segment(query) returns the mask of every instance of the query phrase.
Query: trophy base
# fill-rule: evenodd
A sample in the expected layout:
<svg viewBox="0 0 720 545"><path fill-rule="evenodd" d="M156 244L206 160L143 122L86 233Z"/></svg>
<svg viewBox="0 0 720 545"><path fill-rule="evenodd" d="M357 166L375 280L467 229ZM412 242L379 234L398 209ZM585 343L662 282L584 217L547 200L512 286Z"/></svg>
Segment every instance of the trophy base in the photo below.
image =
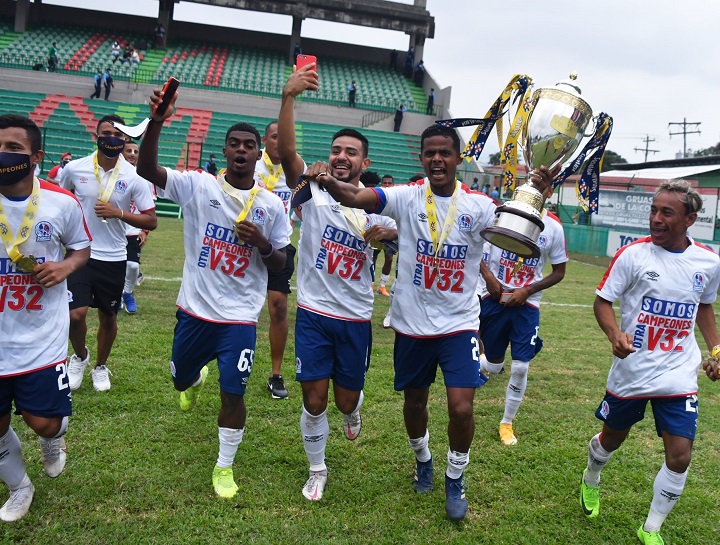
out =
<svg viewBox="0 0 720 545"><path fill-rule="evenodd" d="M481 231L481 236L490 243L524 258L540 257L540 250L536 242L544 227L542 220L536 216L506 205L498 208L496 219L493 225Z"/></svg>

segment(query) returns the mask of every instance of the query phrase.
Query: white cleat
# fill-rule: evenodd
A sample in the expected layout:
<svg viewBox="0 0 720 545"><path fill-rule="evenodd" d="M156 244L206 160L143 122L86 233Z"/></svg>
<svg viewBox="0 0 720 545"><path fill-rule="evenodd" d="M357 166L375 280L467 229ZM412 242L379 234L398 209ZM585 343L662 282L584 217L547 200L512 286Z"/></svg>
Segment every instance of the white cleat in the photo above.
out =
<svg viewBox="0 0 720 545"><path fill-rule="evenodd" d="M311 472L309 478L302 489L302 493L305 498L312 501L317 501L322 498L325 486L327 482L327 469L319 472Z"/></svg>

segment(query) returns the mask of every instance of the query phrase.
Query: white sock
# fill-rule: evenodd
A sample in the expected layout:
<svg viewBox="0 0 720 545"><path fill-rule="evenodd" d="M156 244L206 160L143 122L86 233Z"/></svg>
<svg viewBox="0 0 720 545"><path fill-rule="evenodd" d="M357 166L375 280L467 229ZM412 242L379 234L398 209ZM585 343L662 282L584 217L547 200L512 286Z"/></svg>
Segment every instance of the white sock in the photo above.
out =
<svg viewBox="0 0 720 545"><path fill-rule="evenodd" d="M128 261L126 263L126 271L125 282L123 290L124 293L132 293L137 282L140 270L140 266L139 263Z"/></svg>
<svg viewBox="0 0 720 545"><path fill-rule="evenodd" d="M525 362L517 360L512 360L511 369L511 373L506 392L506 401L504 415L501 421L504 424L512 424L523 398L526 389L529 365L529 362Z"/></svg>
<svg viewBox="0 0 720 545"><path fill-rule="evenodd" d="M612 453L605 450L600 443L600 434L598 434L592 438L589 444L587 471L584 480L586 485L595 487L599 486L600 480L600 474L602 470L611 457Z"/></svg>
<svg viewBox="0 0 720 545"><path fill-rule="evenodd" d="M380 285L381 287L385 287L389 279L390 274L381 274L381 278Z"/></svg>
<svg viewBox="0 0 720 545"><path fill-rule="evenodd" d="M348 413L348 416L357 412L360 411L361 408L363 404L364 398L364 393L361 389L358 402L356 406L351 412L352 413Z"/></svg>
<svg viewBox="0 0 720 545"><path fill-rule="evenodd" d="M39 435L40 441L49 441L60 438L66 434L69 420L68 416L66 416L62 419L60 428L56 435L50 438L45 438Z"/></svg>
<svg viewBox="0 0 720 545"><path fill-rule="evenodd" d="M311 472L315 472L327 470L325 462L325 453L329 432L329 426L326 411L316 416L311 415L303 406L300 422L300 426L303 439L304 448L309 462Z"/></svg>
<svg viewBox="0 0 720 545"><path fill-rule="evenodd" d="M480 367L481 371L487 374L489 373L488 365L488 361L484 353L480 355L479 359L480 363Z"/></svg>
<svg viewBox="0 0 720 545"><path fill-rule="evenodd" d="M453 480L462 477L464 469L466 468L469 462L469 452L464 453L448 450L447 458L448 464L446 475Z"/></svg>
<svg viewBox="0 0 720 545"><path fill-rule="evenodd" d="M4 436L0 438L0 479L5 482L11 491L22 488L26 474L25 466L22 457L20 440L11 426L8 431Z"/></svg>
<svg viewBox="0 0 720 545"><path fill-rule="evenodd" d="M503 362L499 363L493 363L486 360L487 371L491 374L498 374L502 371L504 367L504 363Z"/></svg>
<svg viewBox="0 0 720 545"><path fill-rule="evenodd" d="M194 387L199 386L202 382L202 374L201 372L198 376L198 378L192 383L190 387Z"/></svg>
<svg viewBox="0 0 720 545"><path fill-rule="evenodd" d="M688 473L688 469L683 473L679 473L669 470L664 462L658 473L654 482L654 493L653 498L648 516L644 525L644 530L648 532L659 531L664 521L677 502L683 491Z"/></svg>
<svg viewBox="0 0 720 545"><path fill-rule="evenodd" d="M423 437L412 439L414 438L409 438L409 442L410 446L415 453L417 461L424 463L430 460L432 456L429 447L429 432L427 429Z"/></svg>
<svg viewBox="0 0 720 545"><path fill-rule="evenodd" d="M237 450L239 445L242 441L244 432L244 428L240 429L235 429L219 427L219 452L216 466L223 468L227 468L232 467Z"/></svg>

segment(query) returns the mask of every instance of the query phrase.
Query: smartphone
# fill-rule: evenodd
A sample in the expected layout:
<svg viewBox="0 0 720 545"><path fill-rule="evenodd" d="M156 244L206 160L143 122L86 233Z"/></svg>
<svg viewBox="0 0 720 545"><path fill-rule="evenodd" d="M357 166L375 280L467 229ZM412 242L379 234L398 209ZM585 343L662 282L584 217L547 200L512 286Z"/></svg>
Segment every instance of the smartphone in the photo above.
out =
<svg viewBox="0 0 720 545"><path fill-rule="evenodd" d="M501 295L499 302L503 304L507 302L511 298L512 294L512 292L503 292Z"/></svg>
<svg viewBox="0 0 720 545"><path fill-rule="evenodd" d="M299 54L296 59L296 68L299 69L312 63L316 63L315 69L316 73L318 69L317 66L317 58L311 55Z"/></svg>
<svg viewBox="0 0 720 545"><path fill-rule="evenodd" d="M180 83L176 78L170 77L165 84L163 88L163 96L162 101L158 105L155 111L158 115L162 115L166 111L168 107L170 102L178 88Z"/></svg>

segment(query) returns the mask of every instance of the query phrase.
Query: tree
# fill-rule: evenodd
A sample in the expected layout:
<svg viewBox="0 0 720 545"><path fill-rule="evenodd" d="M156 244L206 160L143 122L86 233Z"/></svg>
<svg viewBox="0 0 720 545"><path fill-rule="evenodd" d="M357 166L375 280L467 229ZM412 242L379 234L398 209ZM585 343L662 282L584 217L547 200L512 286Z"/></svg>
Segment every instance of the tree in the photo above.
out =
<svg viewBox="0 0 720 545"><path fill-rule="evenodd" d="M696 156L707 156L720 155L720 142L714 146L696 151L694 155Z"/></svg>
<svg viewBox="0 0 720 545"><path fill-rule="evenodd" d="M602 171L612 170L614 164L625 164L629 162L617 153L606 149L603 161Z"/></svg>
<svg viewBox="0 0 720 545"><path fill-rule="evenodd" d="M490 155L488 160L488 164L494 166L500 165L500 152L495 153Z"/></svg>

